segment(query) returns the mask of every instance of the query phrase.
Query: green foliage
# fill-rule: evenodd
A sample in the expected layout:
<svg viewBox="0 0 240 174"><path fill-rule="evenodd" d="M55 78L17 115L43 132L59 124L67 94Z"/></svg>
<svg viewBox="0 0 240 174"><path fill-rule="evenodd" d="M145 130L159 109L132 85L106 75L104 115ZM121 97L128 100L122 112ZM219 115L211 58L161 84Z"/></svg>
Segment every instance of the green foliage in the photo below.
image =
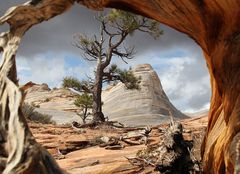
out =
<svg viewBox="0 0 240 174"><path fill-rule="evenodd" d="M108 70L109 75L110 79L109 77L107 81L109 83L111 83L112 80L114 84L115 83L118 81L120 81L125 84L126 88L129 89L140 89L140 87L139 85L141 81L141 77L137 77L134 75L132 70L130 66L129 70L123 70L119 68L118 67L116 64L112 64Z"/></svg>
<svg viewBox="0 0 240 174"><path fill-rule="evenodd" d="M82 88L81 83L77 78L71 77L64 77L63 81L62 82L62 87L67 88L72 88L78 91L80 91Z"/></svg>
<svg viewBox="0 0 240 174"><path fill-rule="evenodd" d="M159 27L159 23L158 22L153 20L149 20L148 23L149 23L148 26L149 26L148 28L149 34L153 37L155 38L153 39L156 39L160 37L163 33L163 30L160 30Z"/></svg>
<svg viewBox="0 0 240 174"><path fill-rule="evenodd" d="M109 11L111 12L106 16L106 19L110 22L112 26L116 26L118 25L122 27L123 29L129 33L131 33L139 27L139 25L138 18L134 15L131 13L119 10L112 9L114 10Z"/></svg>
<svg viewBox="0 0 240 174"><path fill-rule="evenodd" d="M139 90L140 88L139 83L140 85L141 79L141 77L136 77L131 70L121 70L119 73L119 75L122 80L122 81L125 85L127 89L137 89Z"/></svg>
<svg viewBox="0 0 240 174"><path fill-rule="evenodd" d="M47 98L43 101L45 102L49 102L50 100L50 98Z"/></svg>
<svg viewBox="0 0 240 174"><path fill-rule="evenodd" d="M155 21L156 20L149 19L145 17L128 12L120 10L113 9L104 17L102 17L102 20L109 21L113 27L119 26L125 31L132 35L136 30L142 31L148 33L156 39L161 35L163 34L163 32L159 27L159 22Z"/></svg>
<svg viewBox="0 0 240 174"><path fill-rule="evenodd" d="M86 93L85 93L81 95L78 95L78 96L74 102L74 104L78 107L83 107L92 108L93 100L93 99L92 95L90 95Z"/></svg>
<svg viewBox="0 0 240 174"><path fill-rule="evenodd" d="M93 99L92 95L86 94L88 93L82 93L84 94L78 95L78 96L74 102L74 103L76 106L81 108L83 110L80 112L76 114L79 116L80 116L84 124L86 123L86 120L89 115L91 115L91 113L87 111L91 108L92 108L93 104Z"/></svg>
<svg viewBox="0 0 240 174"><path fill-rule="evenodd" d="M35 112L35 108L30 105L25 103L22 108L23 115L24 115L26 119L34 122L45 124L56 124L56 122L52 120L52 116L51 116L47 114L43 114L36 111Z"/></svg>
<svg viewBox="0 0 240 174"><path fill-rule="evenodd" d="M62 82L62 87L67 88L72 88L77 91L80 92L91 93L92 83L89 81L84 80L80 81L76 78L72 77L64 77L64 78Z"/></svg>
<svg viewBox="0 0 240 174"><path fill-rule="evenodd" d="M111 64L111 66L109 68L109 73L115 73L119 71L119 69L117 65L115 64Z"/></svg>
<svg viewBox="0 0 240 174"><path fill-rule="evenodd" d="M92 44L93 41L89 40L87 36L82 35L78 35L78 39L79 39L81 45L86 46L90 46L88 45Z"/></svg>

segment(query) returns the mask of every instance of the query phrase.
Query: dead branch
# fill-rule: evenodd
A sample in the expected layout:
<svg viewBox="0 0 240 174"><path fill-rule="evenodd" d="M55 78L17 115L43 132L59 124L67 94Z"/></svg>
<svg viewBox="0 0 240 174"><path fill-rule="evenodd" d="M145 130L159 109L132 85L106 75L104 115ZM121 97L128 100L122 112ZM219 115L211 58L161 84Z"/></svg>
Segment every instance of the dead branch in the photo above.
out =
<svg viewBox="0 0 240 174"><path fill-rule="evenodd" d="M0 18L0 26L7 22L10 26L10 31L1 33L0 38L0 50L3 51L1 64L0 65L0 109L1 113L0 118L0 148L0 159L1 163L0 168L0 173L7 174L15 173L16 174L28 173L59 174L64 173L59 167L51 155L42 147L36 142L29 129L21 109L23 101L23 93L19 91L17 77L15 56L21 40L25 32L34 25L62 13L71 7L73 3L73 0L59 0L53 1L47 0L43 0L39 3L26 3L10 9L4 16Z"/></svg>

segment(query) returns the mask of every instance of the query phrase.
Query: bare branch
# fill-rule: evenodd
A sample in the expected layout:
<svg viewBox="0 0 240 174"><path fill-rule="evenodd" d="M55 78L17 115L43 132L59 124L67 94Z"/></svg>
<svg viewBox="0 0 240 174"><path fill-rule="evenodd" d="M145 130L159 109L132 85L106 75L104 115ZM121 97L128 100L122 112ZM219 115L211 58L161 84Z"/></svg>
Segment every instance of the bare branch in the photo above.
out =
<svg viewBox="0 0 240 174"><path fill-rule="evenodd" d="M87 74L85 74L86 78L87 76L88 82L91 86L94 84L94 79L90 76Z"/></svg>
<svg viewBox="0 0 240 174"><path fill-rule="evenodd" d="M88 93L92 93L92 90L86 86L84 85L83 84L82 88L84 92Z"/></svg>
<svg viewBox="0 0 240 174"><path fill-rule="evenodd" d="M82 53L82 57L89 61L96 61L97 59L98 58L96 53L92 50L86 47L82 46L82 45L75 42L76 43L72 43L73 46L82 50L84 53Z"/></svg>
<svg viewBox="0 0 240 174"><path fill-rule="evenodd" d="M120 47L120 45L125 39L129 33L125 32L124 31L121 35L120 39L118 40L116 44L114 44L111 48L112 50L117 48L119 45Z"/></svg>
<svg viewBox="0 0 240 174"><path fill-rule="evenodd" d="M133 57L132 58L133 50L128 51L124 53L120 52L116 50L113 50L113 54L114 54L120 57L121 58L123 58L132 59Z"/></svg>

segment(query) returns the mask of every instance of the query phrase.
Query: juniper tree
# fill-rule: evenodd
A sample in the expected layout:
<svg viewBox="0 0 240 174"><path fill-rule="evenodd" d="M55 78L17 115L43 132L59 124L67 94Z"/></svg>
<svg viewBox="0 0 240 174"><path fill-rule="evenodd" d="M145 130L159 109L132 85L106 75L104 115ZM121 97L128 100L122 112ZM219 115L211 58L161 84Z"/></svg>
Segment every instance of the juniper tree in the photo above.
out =
<svg viewBox="0 0 240 174"><path fill-rule="evenodd" d="M74 38L75 38L73 45L83 51L83 58L88 61L96 61L95 77L91 85L86 83L80 85L81 90L91 93L93 97L93 105L92 109L93 115L93 122L104 122L105 120L104 114L102 112L101 98L103 83L106 82L116 81L120 81L125 84L126 87L130 89L137 89L139 82L139 78L135 77L131 71L126 70L122 71L115 65L110 66L111 62L114 57L118 58L127 63L126 59L132 59L134 52L134 47L125 47L123 44L128 36L132 36L135 31L140 31L149 34L155 38L158 38L162 33L157 22L141 16L135 15L131 13L119 10L112 10L106 15L100 15L95 18L99 23L99 36L94 35L92 38L86 36L82 34L76 34ZM73 86L70 87L79 88Z"/></svg>
<svg viewBox="0 0 240 174"><path fill-rule="evenodd" d="M93 101L92 99L92 95L91 95L87 93L83 93L83 94L77 96L76 101L75 99L74 103L76 106L81 108L81 112L77 112L77 115L80 116L83 122L83 124L86 124L86 120L91 114L92 113L88 110L92 108Z"/></svg>

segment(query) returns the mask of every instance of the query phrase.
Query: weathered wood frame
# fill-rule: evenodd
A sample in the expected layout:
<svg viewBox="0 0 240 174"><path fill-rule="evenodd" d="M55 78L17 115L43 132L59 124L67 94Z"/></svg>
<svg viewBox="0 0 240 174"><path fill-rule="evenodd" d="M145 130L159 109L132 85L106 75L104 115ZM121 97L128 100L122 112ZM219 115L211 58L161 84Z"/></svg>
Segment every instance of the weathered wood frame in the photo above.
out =
<svg viewBox="0 0 240 174"><path fill-rule="evenodd" d="M0 108L1 113L0 118L0 144L1 148L0 155L1 164L0 169L5 173L30 173L40 167L43 173L52 173L46 169L52 168L44 162L46 151L41 148L34 140L21 113L22 95L18 88L15 59L16 53L22 37L30 27L64 12L72 6L74 2L82 4L93 9L101 9L105 7L118 8L127 10L153 18L186 34L195 40L202 48L211 78L212 94L208 128L202 147L204 167L204 171L208 173L240 173L240 151L240 67L240 0L53 0L40 0L33 3L28 3L11 8L4 16L0 18L0 25L7 23L10 25L10 31L0 35L0 51L3 52L3 57L0 67L0 95L1 99ZM47 153L47 159L52 158ZM35 159L39 159L38 163Z"/></svg>

